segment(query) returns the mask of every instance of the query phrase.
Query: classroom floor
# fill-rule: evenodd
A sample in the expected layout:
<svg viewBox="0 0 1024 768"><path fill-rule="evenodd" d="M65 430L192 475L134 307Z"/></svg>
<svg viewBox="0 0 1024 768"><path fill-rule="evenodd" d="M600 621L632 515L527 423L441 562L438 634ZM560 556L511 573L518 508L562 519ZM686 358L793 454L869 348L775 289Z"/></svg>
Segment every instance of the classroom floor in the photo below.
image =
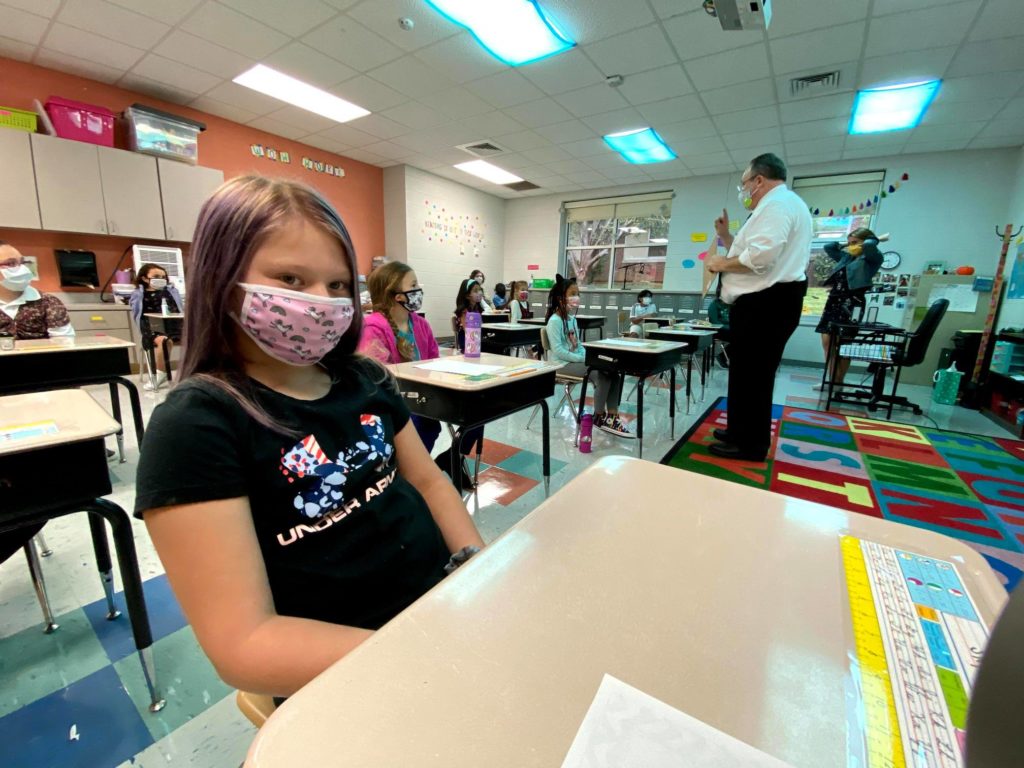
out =
<svg viewBox="0 0 1024 768"><path fill-rule="evenodd" d="M153 630L157 676L168 706L159 714L148 714L141 673L125 618L107 623L85 515L77 515L50 522L43 531L52 555L42 560L50 602L61 628L51 636L42 634L41 615L23 556L17 554L0 566L0 743L4 744L4 764L13 768L139 766L235 766L241 764L255 731L236 708L232 689L221 683L201 652L174 599L142 523L134 522L135 537ZM468 502L484 538L490 542L535 508L545 498L540 472L540 423L526 431L530 410L487 426L478 503ZM553 410L561 396L560 388L552 401L552 493L600 455L637 455L638 441L618 439L595 430L592 454L582 454L573 446L574 420L568 408ZM931 405L928 387L901 386L900 391L926 408L921 418L903 410L893 420L978 434L1013 436L980 414L953 406ZM666 389L655 385L646 393L644 458L657 462L676 441L670 436ZM808 368L782 367L777 380L774 402L807 408L818 407L818 396L811 388L821 377ZM138 451L133 435L126 435L128 462L111 465L115 502L131 511ZM676 416L675 435L680 437L714 399L725 393L727 373L717 368L700 400ZM142 394L147 418L163 394ZM107 402L105 388L93 392L101 403ZM623 412L629 418L636 409L624 403Z"/></svg>

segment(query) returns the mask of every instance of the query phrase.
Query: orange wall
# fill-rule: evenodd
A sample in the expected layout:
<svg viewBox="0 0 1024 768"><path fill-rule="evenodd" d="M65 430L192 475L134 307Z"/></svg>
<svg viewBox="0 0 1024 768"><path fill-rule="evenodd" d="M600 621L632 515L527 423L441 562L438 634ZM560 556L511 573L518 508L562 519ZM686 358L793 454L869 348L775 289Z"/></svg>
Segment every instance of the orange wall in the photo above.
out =
<svg viewBox="0 0 1024 768"><path fill-rule="evenodd" d="M246 173L258 173L295 179L316 187L340 212L352 236L358 257L361 272L368 273L372 257L384 254L383 169L347 158L183 106L80 77L0 57L0 105L31 110L33 98L43 103L49 96L60 96L105 107L116 113L137 102L206 123L207 129L199 137L199 165L223 170L226 179ZM140 240L120 237L0 228L0 238L39 258L40 278L38 285L43 290L76 290L60 288L53 248L78 248L96 252L100 278L104 281L125 248ZM342 167L347 175L338 178L304 169L300 163L303 156ZM252 143L290 152L291 164L284 164L253 156L250 149ZM114 146L126 148L123 127L118 125Z"/></svg>

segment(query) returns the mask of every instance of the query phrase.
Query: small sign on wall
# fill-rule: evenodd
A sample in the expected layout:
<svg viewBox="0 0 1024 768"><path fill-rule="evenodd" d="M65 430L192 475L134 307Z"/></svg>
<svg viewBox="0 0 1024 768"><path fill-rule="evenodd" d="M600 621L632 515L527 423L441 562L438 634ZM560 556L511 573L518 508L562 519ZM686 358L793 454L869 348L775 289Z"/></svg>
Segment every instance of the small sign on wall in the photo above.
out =
<svg viewBox="0 0 1024 768"><path fill-rule="evenodd" d="M526 268L528 272L529 271L539 271L540 269L540 265L534 264L528 264Z"/></svg>

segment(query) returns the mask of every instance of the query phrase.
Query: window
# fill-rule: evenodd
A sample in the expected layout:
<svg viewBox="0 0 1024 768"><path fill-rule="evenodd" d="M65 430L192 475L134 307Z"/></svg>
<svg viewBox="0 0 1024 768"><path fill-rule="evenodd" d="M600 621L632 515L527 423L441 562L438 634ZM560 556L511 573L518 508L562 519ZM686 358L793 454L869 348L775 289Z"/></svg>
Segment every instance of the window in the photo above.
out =
<svg viewBox="0 0 1024 768"><path fill-rule="evenodd" d="M663 282L665 262L668 251L672 193L667 192L597 200L565 203L565 275L576 278L581 287L610 288L615 287L660 288Z"/></svg>

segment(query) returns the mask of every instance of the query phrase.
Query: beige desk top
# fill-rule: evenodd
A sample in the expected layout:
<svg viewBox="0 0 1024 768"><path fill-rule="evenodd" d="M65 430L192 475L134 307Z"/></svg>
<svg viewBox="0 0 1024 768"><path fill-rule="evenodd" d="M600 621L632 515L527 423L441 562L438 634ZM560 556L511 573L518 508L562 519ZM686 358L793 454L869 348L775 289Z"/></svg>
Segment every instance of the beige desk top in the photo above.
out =
<svg viewBox="0 0 1024 768"><path fill-rule="evenodd" d="M687 328L692 328L702 330L717 330L723 328L724 326L720 324L689 322L676 323L676 327Z"/></svg>
<svg viewBox="0 0 1024 768"><path fill-rule="evenodd" d="M658 334L673 335L681 337L708 336L716 335L717 331L710 329L673 327L671 328L666 327L655 330L648 331L649 334Z"/></svg>
<svg viewBox="0 0 1024 768"><path fill-rule="evenodd" d="M511 322L505 323L491 323L486 325L483 329L486 332L496 330L525 330L530 329L537 330L537 325L524 322L515 323Z"/></svg>
<svg viewBox="0 0 1024 768"><path fill-rule="evenodd" d="M1007 597L984 559L963 543L929 532L627 457L601 458L456 573L286 702L259 731L245 764L251 768L406 766L418 768L558 768L606 672L798 768L846 766L847 710L845 685L851 681L851 630L839 536L845 533L955 562L986 623L991 624Z"/></svg>
<svg viewBox="0 0 1024 768"><path fill-rule="evenodd" d="M145 317L165 319L176 319L180 320L184 319L184 313L169 313L165 315L161 313L144 313Z"/></svg>
<svg viewBox="0 0 1024 768"><path fill-rule="evenodd" d="M481 353L480 358L467 358L463 355L455 355L438 358L438 360L463 362L476 365L487 366L501 365L506 371L497 371L484 380L468 381L465 375L426 370L418 366L434 361L427 360L388 365L387 368L398 378L406 381L427 383L454 390L470 392L492 388L561 368L565 364L542 361L537 361L497 354Z"/></svg>
<svg viewBox="0 0 1024 768"><path fill-rule="evenodd" d="M133 342L106 335L94 336L57 337L46 339L20 340L15 342L15 349L11 351L0 351L0 359L6 356L12 356L53 352L82 351L116 348L132 348L136 345Z"/></svg>
<svg viewBox="0 0 1024 768"><path fill-rule="evenodd" d="M686 349L687 343L652 340L648 339L614 338L594 341L588 341L582 342L584 348L590 348L632 352L648 354L657 354L668 351Z"/></svg>
<svg viewBox="0 0 1024 768"><path fill-rule="evenodd" d="M15 453L115 434L121 427L87 392L77 389L38 392L0 397L0 456ZM58 431L53 434L43 434L27 437L10 438L9 431L19 427L29 427L47 422L55 423Z"/></svg>

